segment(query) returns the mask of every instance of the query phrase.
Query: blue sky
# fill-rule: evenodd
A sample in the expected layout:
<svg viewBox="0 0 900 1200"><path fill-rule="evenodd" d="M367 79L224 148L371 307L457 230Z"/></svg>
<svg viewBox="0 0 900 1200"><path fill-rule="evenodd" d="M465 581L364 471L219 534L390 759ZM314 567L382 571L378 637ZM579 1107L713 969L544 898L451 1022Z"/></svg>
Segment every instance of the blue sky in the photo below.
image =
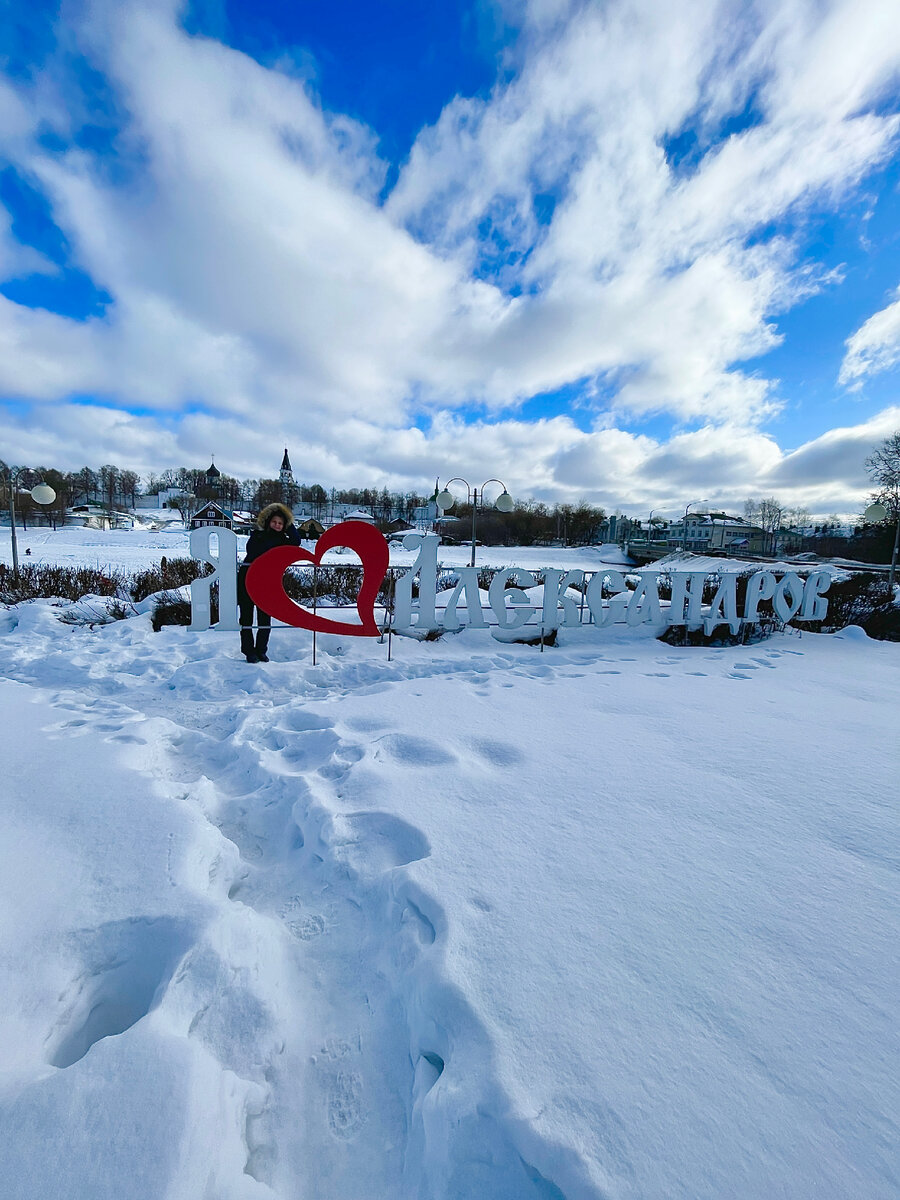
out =
<svg viewBox="0 0 900 1200"><path fill-rule="evenodd" d="M856 511L866 493L865 453L900 426L900 11L889 0L764 3L538 0L444 1L271 0L259 3L4 3L0 55L0 391L3 460L75 468L109 461L144 472L215 459L230 474L274 474L285 443L303 480L421 490L436 476L502 477L516 494L551 500L588 499L636 514L702 497L729 508L765 494L821 514Z"/></svg>

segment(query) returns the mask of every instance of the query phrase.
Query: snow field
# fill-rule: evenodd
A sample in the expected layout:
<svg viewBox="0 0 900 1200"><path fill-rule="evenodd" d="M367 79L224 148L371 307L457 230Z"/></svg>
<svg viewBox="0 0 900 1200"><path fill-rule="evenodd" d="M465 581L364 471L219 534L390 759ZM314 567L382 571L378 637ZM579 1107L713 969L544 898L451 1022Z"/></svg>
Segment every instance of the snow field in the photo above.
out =
<svg viewBox="0 0 900 1200"><path fill-rule="evenodd" d="M68 526L57 530L41 527L26 531L16 529L20 562L51 563L66 566L118 567L134 571L157 565L162 557L191 557L188 532L181 528L152 531L138 529L104 531ZM599 564L620 565L628 561L616 544L568 549L541 547L477 547L478 566L501 566L514 565L533 570L552 565L573 569L594 570ZM445 545L440 548L440 561L449 568L469 565L470 547ZM327 552L322 561L328 565L345 565L359 561L352 552L338 549ZM404 550L397 542L391 542L391 566L411 565L417 552ZM12 563L9 529L0 527L0 562ZM239 535L238 542L242 554L247 539ZM314 549L315 543L307 542L305 548ZM26 561L25 548L33 551Z"/></svg>
<svg viewBox="0 0 900 1200"><path fill-rule="evenodd" d="M396 637L392 653L364 639L321 637L315 669L306 632L275 629L269 665L250 667L237 656L237 636L169 628L154 636L144 615L95 629L61 625L52 603L37 602L0 613L2 744L8 802L3 806L0 941L11 1014L0 1040L1 1177L15 1198L271 1197L550 1200L604 1197L885 1197L898 1195L896 938L898 923L894 720L900 651L853 630L831 637L784 635L754 647L671 649L640 630L565 630L555 650L502 644L475 630L427 644Z"/></svg>

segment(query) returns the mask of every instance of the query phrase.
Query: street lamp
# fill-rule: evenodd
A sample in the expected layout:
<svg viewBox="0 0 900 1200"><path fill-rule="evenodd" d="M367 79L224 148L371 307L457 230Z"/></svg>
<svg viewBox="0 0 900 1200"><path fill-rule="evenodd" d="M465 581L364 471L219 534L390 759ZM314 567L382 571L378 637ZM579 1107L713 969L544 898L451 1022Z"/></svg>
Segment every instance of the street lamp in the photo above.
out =
<svg viewBox="0 0 900 1200"><path fill-rule="evenodd" d="M648 521L647 541L648 547L653 539L653 531L652 520L654 512L659 510L653 510L651 509L649 514Z"/></svg>
<svg viewBox="0 0 900 1200"><path fill-rule="evenodd" d="M878 524L886 520L889 514L887 507L878 501L867 507L864 514L864 520L866 524ZM898 508L896 519L895 535L889 577L889 584L892 588L895 580L898 555L900 547L900 508Z"/></svg>
<svg viewBox="0 0 900 1200"><path fill-rule="evenodd" d="M11 541L14 577L18 575L18 552L15 519L15 499L19 476L24 473L38 474L30 468L20 467L13 470L8 468L6 472L10 487L9 506L11 529ZM52 504L56 498L56 493L54 489L41 480L30 491L30 496L37 503L43 505Z"/></svg>
<svg viewBox="0 0 900 1200"><path fill-rule="evenodd" d="M686 505L683 518L682 545L681 550L686 551L687 531L687 518L689 510L693 505L706 504L706 500L693 500Z"/></svg>
<svg viewBox="0 0 900 1200"><path fill-rule="evenodd" d="M443 513L455 505L455 499L448 489L450 483L461 482L467 489L467 499L472 505L471 559L469 566L475 567L476 523L479 496L483 507L484 503L483 491L489 483L496 483L504 489L493 506L502 513L511 512L514 506L514 502L505 484L498 479L493 478L485 481L480 490L476 488L471 488L468 482L460 477L455 477L448 481L444 488L436 497L436 503Z"/></svg>

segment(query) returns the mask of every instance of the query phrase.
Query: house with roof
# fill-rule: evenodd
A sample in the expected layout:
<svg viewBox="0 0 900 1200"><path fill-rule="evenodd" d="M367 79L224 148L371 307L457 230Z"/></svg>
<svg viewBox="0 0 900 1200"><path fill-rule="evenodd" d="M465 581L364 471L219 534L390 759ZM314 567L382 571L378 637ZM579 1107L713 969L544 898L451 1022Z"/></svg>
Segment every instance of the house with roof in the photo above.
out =
<svg viewBox="0 0 900 1200"><path fill-rule="evenodd" d="M317 540L324 531L324 526L315 518L307 514L302 514L294 516L294 524L300 535L302 540Z"/></svg>
<svg viewBox="0 0 900 1200"><path fill-rule="evenodd" d="M375 519L372 512L349 503L334 502L329 504L328 521L329 525L337 524L348 520L360 520L370 524L375 524Z"/></svg>
<svg viewBox="0 0 900 1200"><path fill-rule="evenodd" d="M205 497L201 506L191 517L188 523L190 529L208 526L213 526L230 529L234 528L234 517L233 508L225 502L222 495L221 474L213 459L205 473L205 484L203 490Z"/></svg>
<svg viewBox="0 0 900 1200"><path fill-rule="evenodd" d="M192 529L209 526L215 526L229 529L233 529L233 515L231 511L224 508L220 503L213 501L207 501L190 519L188 528Z"/></svg>

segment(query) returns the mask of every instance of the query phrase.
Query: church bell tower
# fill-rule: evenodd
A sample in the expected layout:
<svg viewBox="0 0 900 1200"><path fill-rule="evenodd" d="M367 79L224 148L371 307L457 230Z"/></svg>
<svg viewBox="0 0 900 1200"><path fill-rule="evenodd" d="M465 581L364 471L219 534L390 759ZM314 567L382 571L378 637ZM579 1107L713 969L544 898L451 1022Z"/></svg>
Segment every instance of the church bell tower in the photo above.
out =
<svg viewBox="0 0 900 1200"><path fill-rule="evenodd" d="M284 453L279 475L281 487L282 502L290 506L293 504L293 495L295 491L295 484L287 447L285 447Z"/></svg>

